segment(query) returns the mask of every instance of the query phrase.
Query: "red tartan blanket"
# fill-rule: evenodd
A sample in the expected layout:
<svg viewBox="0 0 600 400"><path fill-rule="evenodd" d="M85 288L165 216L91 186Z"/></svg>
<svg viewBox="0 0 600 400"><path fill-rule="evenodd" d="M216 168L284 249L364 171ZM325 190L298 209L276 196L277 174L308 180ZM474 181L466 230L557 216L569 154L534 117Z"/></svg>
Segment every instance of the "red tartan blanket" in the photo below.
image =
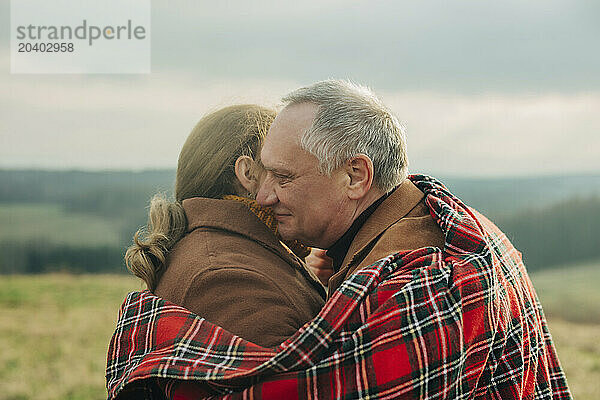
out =
<svg viewBox="0 0 600 400"><path fill-rule="evenodd" d="M571 395L557 357L541 306L518 252L507 239L490 221L465 205L436 180L425 176L410 176L411 180L426 194L426 203L447 238L443 251L432 247L392 255L356 273L337 290L319 314L279 347L267 349L244 340L177 306L163 300L146 291L130 293L122 306L116 329L110 344L106 374L109 399L138 398L183 398L268 399L488 399L570 399Z"/></svg>

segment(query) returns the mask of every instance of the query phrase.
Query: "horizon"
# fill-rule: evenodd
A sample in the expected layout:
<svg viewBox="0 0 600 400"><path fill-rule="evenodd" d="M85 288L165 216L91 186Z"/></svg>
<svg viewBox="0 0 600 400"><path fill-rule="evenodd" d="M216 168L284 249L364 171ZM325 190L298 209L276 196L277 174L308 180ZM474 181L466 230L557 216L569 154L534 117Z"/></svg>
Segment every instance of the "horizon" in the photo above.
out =
<svg viewBox="0 0 600 400"><path fill-rule="evenodd" d="M517 174L509 175L473 175L463 174L463 175L439 173L431 173L419 171L413 171L409 170L409 175L427 175L435 178L442 177L446 179L458 179L491 180L514 179L521 180L555 178L575 178L596 177L600 178L600 171L571 171L564 173L559 173L545 172L540 174L522 175ZM0 166L0 172L28 172L63 173L80 173L99 174L122 173L142 174L145 173L176 173L176 167L170 168L152 168L136 169L118 168L114 169L108 168L103 169L85 168L39 168L33 167L15 168Z"/></svg>

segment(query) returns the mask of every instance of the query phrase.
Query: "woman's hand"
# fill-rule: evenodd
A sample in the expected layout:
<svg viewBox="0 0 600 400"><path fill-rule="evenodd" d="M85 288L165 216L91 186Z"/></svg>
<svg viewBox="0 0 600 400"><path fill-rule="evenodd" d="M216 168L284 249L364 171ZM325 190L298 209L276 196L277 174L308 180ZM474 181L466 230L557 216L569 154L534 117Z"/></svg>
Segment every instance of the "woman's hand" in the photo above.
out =
<svg viewBox="0 0 600 400"><path fill-rule="evenodd" d="M329 279L334 273L333 268L333 262L331 258L326 255L326 250L312 248L310 253L305 259L306 264L310 269L317 277L323 285L327 287Z"/></svg>

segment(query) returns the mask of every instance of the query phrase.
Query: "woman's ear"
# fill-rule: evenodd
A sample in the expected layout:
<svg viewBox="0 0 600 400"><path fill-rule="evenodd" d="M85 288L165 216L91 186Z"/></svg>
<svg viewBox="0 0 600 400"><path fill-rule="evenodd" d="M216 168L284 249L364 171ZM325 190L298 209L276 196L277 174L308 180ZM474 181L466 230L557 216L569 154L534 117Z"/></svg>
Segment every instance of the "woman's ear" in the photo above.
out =
<svg viewBox="0 0 600 400"><path fill-rule="evenodd" d="M235 163L235 173L237 178L246 191L254 195L258 190L259 184L259 178L256 173L256 169L255 162L251 157L247 156L239 156Z"/></svg>

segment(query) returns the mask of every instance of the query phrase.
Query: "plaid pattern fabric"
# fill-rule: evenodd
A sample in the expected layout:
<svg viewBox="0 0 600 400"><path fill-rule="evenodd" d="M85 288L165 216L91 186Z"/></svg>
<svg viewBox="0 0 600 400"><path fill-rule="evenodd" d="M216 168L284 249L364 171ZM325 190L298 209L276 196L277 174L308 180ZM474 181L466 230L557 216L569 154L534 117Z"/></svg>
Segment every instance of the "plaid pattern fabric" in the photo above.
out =
<svg viewBox="0 0 600 400"><path fill-rule="evenodd" d="M231 334L182 308L162 300L146 291L130 293L124 302L108 354L107 385L109 398L169 398L280 399L514 399L570 399L571 395L557 357L542 309L518 252L492 223L452 195L440 182L425 176L410 176L411 180L426 194L426 203L446 236L445 251L431 247L395 254L357 272L336 291L318 315L276 349L265 349Z"/></svg>

